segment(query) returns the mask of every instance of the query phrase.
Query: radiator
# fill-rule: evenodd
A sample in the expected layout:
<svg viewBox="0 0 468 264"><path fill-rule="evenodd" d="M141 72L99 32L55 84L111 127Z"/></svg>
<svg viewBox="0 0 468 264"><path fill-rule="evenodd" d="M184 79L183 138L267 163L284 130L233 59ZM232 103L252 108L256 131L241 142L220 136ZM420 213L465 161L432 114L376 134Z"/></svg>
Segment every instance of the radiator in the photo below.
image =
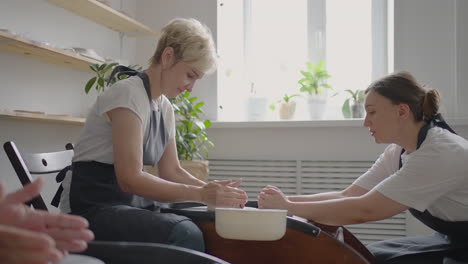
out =
<svg viewBox="0 0 468 264"><path fill-rule="evenodd" d="M210 180L244 179L241 188L246 191L250 200L256 200L260 190L268 184L281 188L284 193L289 195L296 194L312 194L322 192L342 190L351 184L354 180L365 172L373 163L373 161L322 161L300 160L244 160L222 159L210 159ZM401 213L391 218L379 221L347 226L350 231L365 244L391 238L404 237L406 233L406 223L405 214Z"/></svg>

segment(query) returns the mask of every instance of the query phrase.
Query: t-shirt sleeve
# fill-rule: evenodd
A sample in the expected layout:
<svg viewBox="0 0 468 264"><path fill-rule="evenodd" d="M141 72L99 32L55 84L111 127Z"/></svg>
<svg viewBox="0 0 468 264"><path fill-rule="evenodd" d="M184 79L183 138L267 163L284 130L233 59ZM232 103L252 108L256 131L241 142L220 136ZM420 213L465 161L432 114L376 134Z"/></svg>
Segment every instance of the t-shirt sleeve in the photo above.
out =
<svg viewBox="0 0 468 264"><path fill-rule="evenodd" d="M398 161L400 148L396 145L393 144L388 146L375 162L370 169L353 182L353 184L361 187L368 190L372 189L385 179L395 172L398 168Z"/></svg>
<svg viewBox="0 0 468 264"><path fill-rule="evenodd" d="M146 98L146 94L142 93L137 90L142 88L134 85L135 80L130 80L126 79L117 82L109 88L102 94L98 97L97 102L97 114L102 115L114 109L119 108L126 108L130 110L135 113L142 123L143 123L145 119L145 115L149 110L149 104L145 102Z"/></svg>
<svg viewBox="0 0 468 264"><path fill-rule="evenodd" d="M456 189L461 182L461 178L451 174L449 163L444 160L437 151L418 151L408 156L402 168L376 186L376 190L389 198L407 206L422 211L426 210L433 202L452 190Z"/></svg>

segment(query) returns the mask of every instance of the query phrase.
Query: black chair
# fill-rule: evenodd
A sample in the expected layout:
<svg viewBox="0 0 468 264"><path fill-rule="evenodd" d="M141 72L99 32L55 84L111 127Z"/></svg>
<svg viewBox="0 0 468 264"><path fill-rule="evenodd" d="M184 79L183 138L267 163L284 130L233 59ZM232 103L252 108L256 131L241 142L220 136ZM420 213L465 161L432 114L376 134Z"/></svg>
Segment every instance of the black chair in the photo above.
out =
<svg viewBox="0 0 468 264"><path fill-rule="evenodd" d="M32 182L33 180L32 174L39 174L37 175L46 174L57 173L71 164L72 158L74 153L73 146L70 142L65 146L66 150L46 153L21 153L16 146L14 142L9 141L4 144L4 150L12 165L22 185L24 186ZM36 209L44 210L48 211L48 207L41 195L40 195L27 204L32 206Z"/></svg>
<svg viewBox="0 0 468 264"><path fill-rule="evenodd" d="M175 263L180 264L229 264L229 263L216 257L200 252L189 249L169 245L154 243L120 242L113 242L96 241L89 243L88 248L83 254L100 259L106 263L115 264L131 264L135 263L142 264L171 264Z"/></svg>

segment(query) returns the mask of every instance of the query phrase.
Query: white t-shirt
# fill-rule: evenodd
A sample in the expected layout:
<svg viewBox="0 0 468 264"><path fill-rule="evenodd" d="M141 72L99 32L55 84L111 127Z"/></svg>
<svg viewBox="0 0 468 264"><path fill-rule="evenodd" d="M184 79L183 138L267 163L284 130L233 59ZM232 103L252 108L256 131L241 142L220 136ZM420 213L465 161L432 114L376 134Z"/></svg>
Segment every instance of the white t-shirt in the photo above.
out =
<svg viewBox="0 0 468 264"><path fill-rule="evenodd" d="M106 113L111 110L117 108L126 108L134 112L141 121L144 129L144 133L143 137L145 142L149 132L149 121L151 113L148 97L141 78L134 76L117 82L98 97L96 102L91 109L86 121L84 128L75 146L73 161L95 161L109 164L113 164L114 160L112 140L112 125ZM169 138L173 138L175 133L174 113L170 102L163 94L155 103L154 99L152 102L159 111L162 111L166 129L168 128Z"/></svg>
<svg viewBox="0 0 468 264"><path fill-rule="evenodd" d="M353 183L368 190L374 189L389 198L407 206L422 211L427 210L434 216L447 221L468 221L468 141L441 128L436 127L429 130L426 138L419 149L407 155L402 155L403 168L399 169L399 161L402 147L394 144L388 146L370 169Z"/></svg>
<svg viewBox="0 0 468 264"><path fill-rule="evenodd" d="M112 125L106 113L111 110L117 108L126 108L132 111L141 120L143 127L143 142L146 142L149 132L149 123L151 110L148 97L141 78L137 76L134 76L117 82L99 96L89 113L83 130L76 144L75 144L73 161L95 161L108 164L114 164L114 159L112 139ZM151 100L157 110L162 111L166 130L168 128L169 140L175 137L175 119L172 105L168 99L162 94L157 101ZM70 212L69 201L69 192L71 180L71 173L69 170L62 184L64 189L61 196L60 209L64 212Z"/></svg>

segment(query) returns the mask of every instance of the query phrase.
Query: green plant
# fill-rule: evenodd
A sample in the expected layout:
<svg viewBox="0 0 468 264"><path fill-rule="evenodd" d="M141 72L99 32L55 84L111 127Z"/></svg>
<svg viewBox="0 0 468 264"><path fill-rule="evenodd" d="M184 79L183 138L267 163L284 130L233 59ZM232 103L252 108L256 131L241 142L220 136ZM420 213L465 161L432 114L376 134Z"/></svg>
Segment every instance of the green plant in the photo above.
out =
<svg viewBox="0 0 468 264"><path fill-rule="evenodd" d="M202 109L204 102L197 102L198 98L196 97L190 97L190 93L186 91L175 98L170 99L172 103L176 117L176 141L179 160L186 160L201 159L205 158L201 154L203 150L205 157L208 156L208 148L214 148L214 144L208 139L206 129L211 126L211 120L205 120L201 117L204 113Z"/></svg>
<svg viewBox="0 0 468 264"><path fill-rule="evenodd" d="M208 139L206 129L211 126L211 121L202 119L203 109L204 102L197 102L198 97L190 97L190 92L185 92L170 100L173 106L176 120L176 142L179 160L184 160L203 159L202 152L207 158L208 154L208 148L214 148L214 144ZM94 87L99 92L103 92L109 80L110 74L118 63L112 63L110 64L93 64L90 67L96 75L86 82L85 91L87 94ZM135 65L129 66L129 68L141 70L141 66ZM115 75L110 81L109 86L118 80ZM127 78L128 76L124 74L119 79Z"/></svg>
<svg viewBox="0 0 468 264"><path fill-rule="evenodd" d="M306 63L308 71L300 71L303 76L298 82L301 86L300 91L305 92L309 94L322 94L324 91L324 89L332 89L332 87L326 83L327 79L331 78L326 69L325 68L325 62L322 60L315 65L309 62Z"/></svg>
<svg viewBox="0 0 468 264"><path fill-rule="evenodd" d="M298 94L291 94L293 95L284 94L284 97L283 95L282 99L276 101L271 104L270 104L269 108L273 111L275 110L277 104L279 104L283 102L286 103L290 103L288 102L292 101L292 98L301 96Z"/></svg>
<svg viewBox="0 0 468 264"><path fill-rule="evenodd" d="M344 91L350 94L348 98L344 101L342 108L342 112L344 117L349 119L352 115L351 114L351 105L350 100L354 104L361 104L364 102L365 96L365 91L360 89L354 90L348 89Z"/></svg>

